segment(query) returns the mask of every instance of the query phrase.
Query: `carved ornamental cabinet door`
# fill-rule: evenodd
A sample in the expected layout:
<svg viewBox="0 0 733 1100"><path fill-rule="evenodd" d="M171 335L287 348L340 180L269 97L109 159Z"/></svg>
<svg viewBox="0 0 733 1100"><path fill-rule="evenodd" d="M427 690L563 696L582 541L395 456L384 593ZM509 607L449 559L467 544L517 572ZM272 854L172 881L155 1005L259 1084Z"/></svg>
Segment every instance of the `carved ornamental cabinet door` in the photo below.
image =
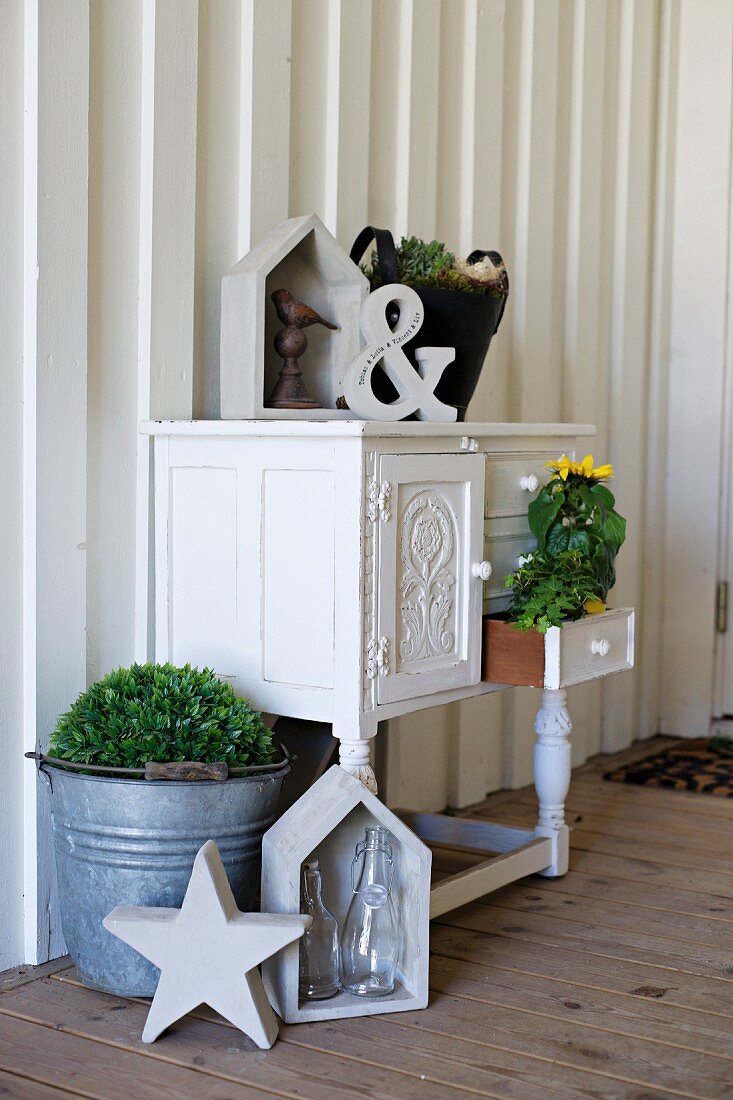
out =
<svg viewBox="0 0 733 1100"><path fill-rule="evenodd" d="M483 455L420 455L385 455L380 458L379 485L388 487L389 509L378 521L377 638L379 650L378 703L384 704L478 683L480 675L482 592L481 570L482 564L485 459Z"/></svg>

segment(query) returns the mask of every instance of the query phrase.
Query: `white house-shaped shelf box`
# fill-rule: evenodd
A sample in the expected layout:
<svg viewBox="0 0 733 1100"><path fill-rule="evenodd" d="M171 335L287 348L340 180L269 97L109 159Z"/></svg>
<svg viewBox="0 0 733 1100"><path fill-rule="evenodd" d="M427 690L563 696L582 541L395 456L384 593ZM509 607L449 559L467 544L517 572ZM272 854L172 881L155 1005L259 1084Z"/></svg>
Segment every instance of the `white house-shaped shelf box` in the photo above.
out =
<svg viewBox="0 0 733 1100"><path fill-rule="evenodd" d="M293 913L300 912L302 869L307 860L318 859L322 871L324 902L342 928L352 896L351 866L357 843L364 839L365 826L381 825L389 831L394 861L393 898L399 921L401 946L394 994L371 999L341 992L331 999L318 1001L298 1001L299 945L296 941L263 964L263 979L269 998L282 1019L290 1023L412 1010L426 1007L428 999L428 973L431 852L417 836L356 778L334 765L266 832L263 843L262 884L262 912Z"/></svg>
<svg viewBox="0 0 733 1100"><path fill-rule="evenodd" d="M238 262L222 280L220 365L221 415L223 419L301 418L312 419L354 418L352 413L335 409L336 399L341 393L344 372L360 348L359 309L369 290L368 280L315 214L284 221ZM283 327L270 297L274 290L285 289L339 328L333 332L317 324L307 328L308 346L300 361L304 381L311 398L324 407L316 410L269 409L264 406L276 383L283 363L272 346L276 333Z"/></svg>

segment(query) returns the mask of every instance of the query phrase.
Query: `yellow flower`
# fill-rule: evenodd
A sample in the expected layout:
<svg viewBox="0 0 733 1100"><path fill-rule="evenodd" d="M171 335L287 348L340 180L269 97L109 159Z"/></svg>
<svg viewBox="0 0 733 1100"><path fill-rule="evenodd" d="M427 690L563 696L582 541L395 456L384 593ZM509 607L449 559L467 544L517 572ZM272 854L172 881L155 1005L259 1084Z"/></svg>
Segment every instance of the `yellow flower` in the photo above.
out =
<svg viewBox="0 0 733 1100"><path fill-rule="evenodd" d="M547 468L554 469L563 481L567 481L568 476L572 474L581 477L598 481L613 477L614 473L612 465L607 464L594 468L592 454L587 454L580 463L574 463L565 454L558 460L550 461L545 464Z"/></svg>
<svg viewBox="0 0 733 1100"><path fill-rule="evenodd" d="M584 602L584 610L589 614L598 614L606 610L606 603L600 599L590 598Z"/></svg>
<svg viewBox="0 0 733 1100"><path fill-rule="evenodd" d="M556 471L564 482L566 481L570 473L575 472L575 464L570 461L565 454L559 460L546 462L545 466Z"/></svg>

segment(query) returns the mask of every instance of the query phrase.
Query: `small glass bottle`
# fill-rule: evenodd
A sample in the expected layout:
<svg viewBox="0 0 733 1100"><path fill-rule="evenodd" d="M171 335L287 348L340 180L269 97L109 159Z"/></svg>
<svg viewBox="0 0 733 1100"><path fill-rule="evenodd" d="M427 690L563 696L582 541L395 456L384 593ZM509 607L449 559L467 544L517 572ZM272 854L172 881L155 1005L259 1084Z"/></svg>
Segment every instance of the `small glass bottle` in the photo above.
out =
<svg viewBox="0 0 733 1100"><path fill-rule="evenodd" d="M304 864L302 886L301 911L313 917L313 922L300 939L299 994L301 1000L323 1000L334 996L341 988L340 976L338 923L325 906L322 895L322 878L319 862L314 860Z"/></svg>
<svg viewBox="0 0 733 1100"><path fill-rule="evenodd" d="M352 883L353 895L342 932L341 947L342 985L347 992L360 996L384 996L393 992L399 953L399 928L391 890L394 873L393 852L387 840L388 832L384 827L365 827L365 840L357 845L352 865ZM363 860L357 883L355 882L357 865Z"/></svg>

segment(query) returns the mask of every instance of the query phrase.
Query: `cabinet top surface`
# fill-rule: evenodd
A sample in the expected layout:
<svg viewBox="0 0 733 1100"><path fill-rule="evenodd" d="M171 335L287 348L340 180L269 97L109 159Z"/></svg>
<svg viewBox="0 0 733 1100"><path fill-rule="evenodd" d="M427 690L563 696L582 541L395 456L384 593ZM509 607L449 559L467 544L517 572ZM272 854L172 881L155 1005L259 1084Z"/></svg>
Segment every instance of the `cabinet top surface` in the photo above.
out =
<svg viewBox="0 0 733 1100"><path fill-rule="evenodd" d="M419 421L388 422L352 420L312 421L304 420L199 420L143 421L140 426L141 434L166 436L301 437L333 437L423 438L448 437L546 437L593 436L596 430L593 425L564 423L484 423L463 422L443 423Z"/></svg>

